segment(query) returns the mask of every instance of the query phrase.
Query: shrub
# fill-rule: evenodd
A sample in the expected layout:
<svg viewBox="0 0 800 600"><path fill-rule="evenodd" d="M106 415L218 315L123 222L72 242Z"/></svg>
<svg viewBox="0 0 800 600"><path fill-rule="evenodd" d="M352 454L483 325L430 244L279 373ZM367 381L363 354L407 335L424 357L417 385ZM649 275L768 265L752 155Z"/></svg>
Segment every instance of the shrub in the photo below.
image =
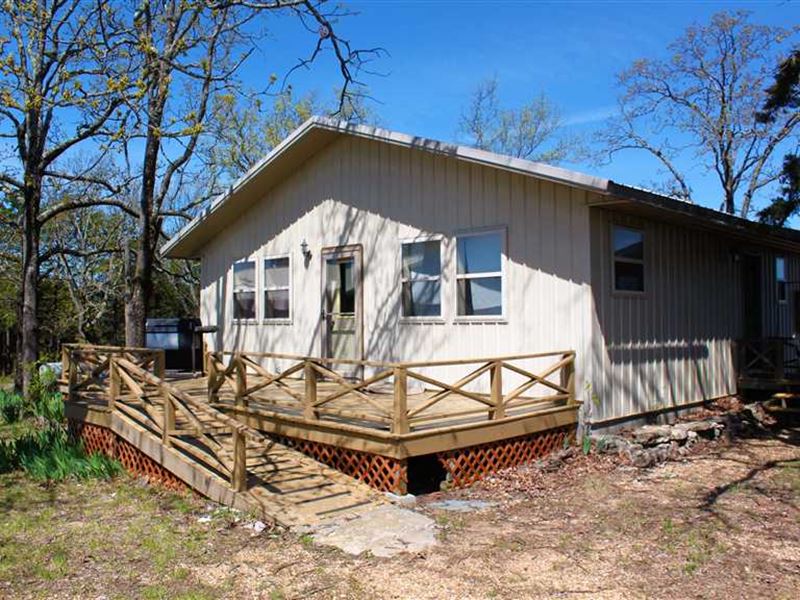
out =
<svg viewBox="0 0 800 600"><path fill-rule="evenodd" d="M5 391L0 389L0 419L7 424L15 423L22 418L24 410L24 403L21 395Z"/></svg>

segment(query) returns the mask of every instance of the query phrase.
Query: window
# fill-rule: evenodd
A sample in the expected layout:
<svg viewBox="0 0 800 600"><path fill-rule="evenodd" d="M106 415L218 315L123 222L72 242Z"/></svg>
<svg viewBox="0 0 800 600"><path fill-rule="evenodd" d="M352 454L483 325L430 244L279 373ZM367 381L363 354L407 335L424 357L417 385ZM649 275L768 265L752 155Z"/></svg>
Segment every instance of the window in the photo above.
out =
<svg viewBox="0 0 800 600"><path fill-rule="evenodd" d="M503 316L503 273L502 265L503 243L503 234L499 231L482 233L466 234L457 237L457 270L456 274L457 292L457 316Z"/></svg>
<svg viewBox="0 0 800 600"><path fill-rule="evenodd" d="M255 261L242 261L233 264L233 319L240 320L255 319L256 315L255 298L256 294L255 289Z"/></svg>
<svg viewBox="0 0 800 600"><path fill-rule="evenodd" d="M268 258L264 260L264 319L290 319L291 313L290 258L286 257Z"/></svg>
<svg viewBox="0 0 800 600"><path fill-rule="evenodd" d="M787 291L786 276L785 261L785 257L775 257L775 269L776 293L778 302L786 302L787 298Z"/></svg>
<svg viewBox="0 0 800 600"><path fill-rule="evenodd" d="M613 241L614 261L613 265L614 275L614 290L625 292L644 292L644 233L640 230L619 226L613 226Z"/></svg>
<svg viewBox="0 0 800 600"><path fill-rule="evenodd" d="M436 317L441 316L441 240L427 240L425 241L405 242L401 244L402 266L401 270L402 302L402 316L407 317Z"/></svg>

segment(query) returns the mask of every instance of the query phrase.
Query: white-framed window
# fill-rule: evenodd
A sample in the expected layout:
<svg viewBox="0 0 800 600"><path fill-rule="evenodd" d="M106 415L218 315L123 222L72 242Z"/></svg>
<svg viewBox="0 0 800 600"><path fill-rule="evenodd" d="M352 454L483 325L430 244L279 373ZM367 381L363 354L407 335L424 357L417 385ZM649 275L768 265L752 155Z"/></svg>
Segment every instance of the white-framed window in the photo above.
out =
<svg viewBox="0 0 800 600"><path fill-rule="evenodd" d="M291 318L292 291L291 286L291 265L290 256L265 257L263 263L264 321L279 320L287 320Z"/></svg>
<svg viewBox="0 0 800 600"><path fill-rule="evenodd" d="M785 257L781 256L777 256L775 259L775 271L776 293L777 300L782 303L787 301L786 265Z"/></svg>
<svg viewBox="0 0 800 600"><path fill-rule="evenodd" d="M233 319L239 321L253 320L256 319L256 262L253 260L245 260L233 263Z"/></svg>
<svg viewBox="0 0 800 600"><path fill-rule="evenodd" d="M438 318L442 316L442 238L427 238L401 241L401 313L404 318Z"/></svg>
<svg viewBox="0 0 800 600"><path fill-rule="evenodd" d="M632 293L643 293L645 289L644 230L618 225L612 225L613 266L613 288L615 292Z"/></svg>
<svg viewBox="0 0 800 600"><path fill-rule="evenodd" d="M505 230L486 230L456 234L456 295L457 301L456 312L457 318L479 317L484 318L501 318L505 315L504 298L504 276Z"/></svg>

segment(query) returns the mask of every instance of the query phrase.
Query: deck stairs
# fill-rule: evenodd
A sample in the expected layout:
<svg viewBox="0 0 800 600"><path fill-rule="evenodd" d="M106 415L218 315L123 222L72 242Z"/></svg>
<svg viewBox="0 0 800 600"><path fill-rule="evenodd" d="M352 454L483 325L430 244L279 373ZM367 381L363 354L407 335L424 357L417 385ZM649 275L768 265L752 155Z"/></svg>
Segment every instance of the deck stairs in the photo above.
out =
<svg viewBox="0 0 800 600"><path fill-rule="evenodd" d="M105 364L89 365L81 392L104 394L108 400L110 429L198 492L218 502L244 510L255 511L264 518L285 526L317 526L335 518L355 516L386 502L383 495L362 483L272 439L214 408L204 399L188 394L125 357L107 358L108 377L100 378L96 376Z"/></svg>

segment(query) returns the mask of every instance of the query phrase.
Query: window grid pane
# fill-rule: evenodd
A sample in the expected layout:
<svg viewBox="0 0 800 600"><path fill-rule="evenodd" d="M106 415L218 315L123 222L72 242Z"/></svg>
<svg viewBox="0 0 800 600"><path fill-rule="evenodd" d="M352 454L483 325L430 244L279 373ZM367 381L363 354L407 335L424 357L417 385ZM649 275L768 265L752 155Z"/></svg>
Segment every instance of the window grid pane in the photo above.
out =
<svg viewBox="0 0 800 600"><path fill-rule="evenodd" d="M419 281L404 282L402 285L402 294L403 316L409 317L422 316L428 317L441 315L441 284L439 280L421 280Z"/></svg>
<svg viewBox="0 0 800 600"><path fill-rule="evenodd" d="M458 280L458 316L502 316L502 277L486 277L484 278L462 278Z"/></svg>
<svg viewBox="0 0 800 600"><path fill-rule="evenodd" d="M265 290L264 297L264 306L265 314L264 318L269 319L288 319L290 316L290 307L289 290Z"/></svg>
<svg viewBox="0 0 800 600"><path fill-rule="evenodd" d="M416 242L402 244L402 279L406 280L420 278L438 278L441 273L441 246L439 240L432 240L428 241Z"/></svg>
<svg viewBox="0 0 800 600"><path fill-rule="evenodd" d="M233 264L233 282L235 290L251 290L255 289L255 261L241 261Z"/></svg>
<svg viewBox="0 0 800 600"><path fill-rule="evenodd" d="M255 291L243 292L239 292L235 292L233 296L233 315L234 319L255 319Z"/></svg>
<svg viewBox="0 0 800 600"><path fill-rule="evenodd" d="M265 289L289 289L290 271L289 257L281 257L283 258L265 259L264 264L264 277L265 275L264 285Z"/></svg>
<svg viewBox="0 0 800 600"><path fill-rule="evenodd" d="M482 234L468 235L457 238L457 274L483 273L497 273L501 271L502 245L502 237L500 232L491 232Z"/></svg>

